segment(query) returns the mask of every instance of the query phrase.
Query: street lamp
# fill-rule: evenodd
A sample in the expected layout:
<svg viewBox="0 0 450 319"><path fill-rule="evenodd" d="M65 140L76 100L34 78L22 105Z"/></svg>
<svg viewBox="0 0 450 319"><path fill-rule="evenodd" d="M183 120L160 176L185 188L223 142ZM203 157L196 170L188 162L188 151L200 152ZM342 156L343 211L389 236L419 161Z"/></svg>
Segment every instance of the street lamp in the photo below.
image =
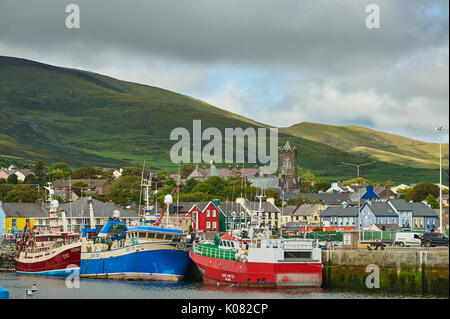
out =
<svg viewBox="0 0 450 319"><path fill-rule="evenodd" d="M445 130L445 128L443 125L440 125L434 129L438 132L439 137L440 155L439 154L440 168L440 182L439 186L440 192L440 224L439 229L440 233L443 233L442 220L442 135Z"/></svg>
<svg viewBox="0 0 450 319"><path fill-rule="evenodd" d="M360 204L359 189L357 190L358 194L358 201L357 205L358 209L358 241L359 243L361 238L360 227L361 222L360 219ZM376 163L374 162L366 163L362 164L354 164L352 163L340 162L345 165L357 167L357 171L358 183L359 183L360 174L359 173L359 167L368 165Z"/></svg>

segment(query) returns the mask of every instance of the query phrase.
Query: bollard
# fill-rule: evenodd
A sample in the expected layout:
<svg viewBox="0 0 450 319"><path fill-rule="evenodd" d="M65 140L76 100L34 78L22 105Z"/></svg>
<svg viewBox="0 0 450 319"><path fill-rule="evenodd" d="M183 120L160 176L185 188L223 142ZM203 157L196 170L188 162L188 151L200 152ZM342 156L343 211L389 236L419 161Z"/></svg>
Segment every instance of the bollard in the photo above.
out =
<svg viewBox="0 0 450 319"><path fill-rule="evenodd" d="M5 288L0 287L0 299L9 299L9 294L8 290L4 289Z"/></svg>

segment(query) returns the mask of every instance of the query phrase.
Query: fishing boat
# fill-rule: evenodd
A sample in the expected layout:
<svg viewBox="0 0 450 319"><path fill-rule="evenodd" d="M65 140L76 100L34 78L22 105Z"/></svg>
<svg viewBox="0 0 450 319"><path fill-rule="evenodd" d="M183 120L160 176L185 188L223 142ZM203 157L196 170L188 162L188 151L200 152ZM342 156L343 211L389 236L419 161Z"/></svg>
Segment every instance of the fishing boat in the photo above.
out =
<svg viewBox="0 0 450 319"><path fill-rule="evenodd" d="M24 229L19 243L20 251L19 256L16 260L16 272L20 274L27 274L53 276L67 276L69 272L78 269L80 265L80 259L81 247L80 234L76 233L71 233L67 231L67 224L65 221L65 214L62 210L63 230L61 233L59 218L57 214L59 204L57 200L51 200L49 214L49 222L50 226L48 231L42 232L31 229L29 222Z"/></svg>
<svg viewBox="0 0 450 319"><path fill-rule="evenodd" d="M317 240L302 238L272 238L271 231L261 225L262 212L261 207L261 200L263 196L259 196L260 201L256 224L247 229L241 229L231 230L220 238L216 238L215 243L194 244L190 257L199 269L204 283L208 285L242 287L265 288L321 287L322 282L322 267L321 250Z"/></svg>
<svg viewBox="0 0 450 319"><path fill-rule="evenodd" d="M120 220L120 214L117 210L113 216L96 236L91 241L83 237L81 256L80 276L86 278L97 278L121 280L134 280L179 281L183 279L190 262L189 254L192 244L187 242L182 230L164 227L160 222L163 216L171 202L171 195L167 195L165 199L166 204L163 209L160 217L153 227L143 221L139 225L128 228L126 224Z"/></svg>

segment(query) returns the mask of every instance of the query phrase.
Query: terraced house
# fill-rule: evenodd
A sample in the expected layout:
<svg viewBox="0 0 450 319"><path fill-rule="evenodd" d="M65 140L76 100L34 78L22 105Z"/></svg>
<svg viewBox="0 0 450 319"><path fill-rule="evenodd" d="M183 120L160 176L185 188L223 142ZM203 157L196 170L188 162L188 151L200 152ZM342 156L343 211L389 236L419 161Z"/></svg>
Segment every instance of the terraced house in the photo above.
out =
<svg viewBox="0 0 450 319"><path fill-rule="evenodd" d="M388 202L391 207L395 210L399 217L399 226L405 229L420 230L431 231L438 228L438 216L436 212L429 206L423 203L407 202L403 199L396 199L394 200L389 200Z"/></svg>
<svg viewBox="0 0 450 319"><path fill-rule="evenodd" d="M354 206L348 206L347 204L343 204L339 206L328 207L324 211L320 213L320 220L323 227L327 230L356 230L359 220L358 208Z"/></svg>
<svg viewBox="0 0 450 319"><path fill-rule="evenodd" d="M399 220L399 216L395 211L387 202L375 201L367 201L362 207L360 212L359 217L361 224L362 229L366 229L374 225L382 225L397 224L398 226Z"/></svg>

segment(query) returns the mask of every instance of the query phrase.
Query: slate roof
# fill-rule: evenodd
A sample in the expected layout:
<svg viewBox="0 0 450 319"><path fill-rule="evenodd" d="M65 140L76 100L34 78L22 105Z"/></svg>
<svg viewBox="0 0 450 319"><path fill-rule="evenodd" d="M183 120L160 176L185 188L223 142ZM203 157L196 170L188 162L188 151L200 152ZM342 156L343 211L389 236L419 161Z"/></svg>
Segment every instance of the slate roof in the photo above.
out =
<svg viewBox="0 0 450 319"><path fill-rule="evenodd" d="M94 199L92 199L93 207L94 217L99 218L108 217L112 217L115 210L118 210L120 213L120 217L126 218L139 217L138 212L130 209L125 209L118 206L114 205ZM65 210L67 218L75 218L80 217L85 218L89 218L90 214L89 205L89 197L79 197L75 202L69 203L60 204L60 210ZM60 213L57 214L60 216Z"/></svg>
<svg viewBox="0 0 450 319"><path fill-rule="evenodd" d="M412 206L413 210L413 217L437 217L438 215L432 208L427 205L423 203L408 203Z"/></svg>
<svg viewBox="0 0 450 319"><path fill-rule="evenodd" d="M297 206L293 205L287 205L282 208L282 215L285 216L290 216L297 208Z"/></svg>
<svg viewBox="0 0 450 319"><path fill-rule="evenodd" d="M43 217L43 218L48 217L48 213L45 208L40 205L42 204L36 203L2 203L1 207L4 212L6 217L28 217L32 218Z"/></svg>
<svg viewBox="0 0 450 319"><path fill-rule="evenodd" d="M370 208L374 214L374 215L379 217L382 216L391 217L395 217L399 216L397 214L387 202L367 202L367 204Z"/></svg>
<svg viewBox="0 0 450 319"><path fill-rule="evenodd" d="M271 203L266 201L261 203L261 209L265 212L270 212L268 213L277 212L281 212L281 210L277 207ZM259 202L255 201L248 201L250 202L245 202L245 207L252 211L255 211L259 209Z"/></svg>
<svg viewBox="0 0 450 319"><path fill-rule="evenodd" d="M410 211L412 210L412 206L403 199L390 199L389 201L397 210L398 211Z"/></svg>
<svg viewBox="0 0 450 319"><path fill-rule="evenodd" d="M240 216L240 212L244 212L245 219L246 218L250 218L250 216L245 209L240 203L227 202L225 203L220 204L220 207L224 214L228 217L230 217L232 212L236 212L236 216Z"/></svg>
<svg viewBox="0 0 450 319"><path fill-rule="evenodd" d="M357 217L358 215L358 208L356 207L347 206L347 207L338 206L336 207L329 207L323 211L321 212L320 217L332 217L330 216L347 217L349 216L354 217L352 216Z"/></svg>
<svg viewBox="0 0 450 319"><path fill-rule="evenodd" d="M318 204L302 204L304 205L300 205L294 212L293 215L296 216L310 216L317 211L320 207L320 205Z"/></svg>
<svg viewBox="0 0 450 319"><path fill-rule="evenodd" d="M186 213L190 211L191 208L195 205L202 211L205 209L209 202L178 202L178 205L175 200L170 207L170 213L174 213L177 212L177 206L178 208L178 212L182 213Z"/></svg>

